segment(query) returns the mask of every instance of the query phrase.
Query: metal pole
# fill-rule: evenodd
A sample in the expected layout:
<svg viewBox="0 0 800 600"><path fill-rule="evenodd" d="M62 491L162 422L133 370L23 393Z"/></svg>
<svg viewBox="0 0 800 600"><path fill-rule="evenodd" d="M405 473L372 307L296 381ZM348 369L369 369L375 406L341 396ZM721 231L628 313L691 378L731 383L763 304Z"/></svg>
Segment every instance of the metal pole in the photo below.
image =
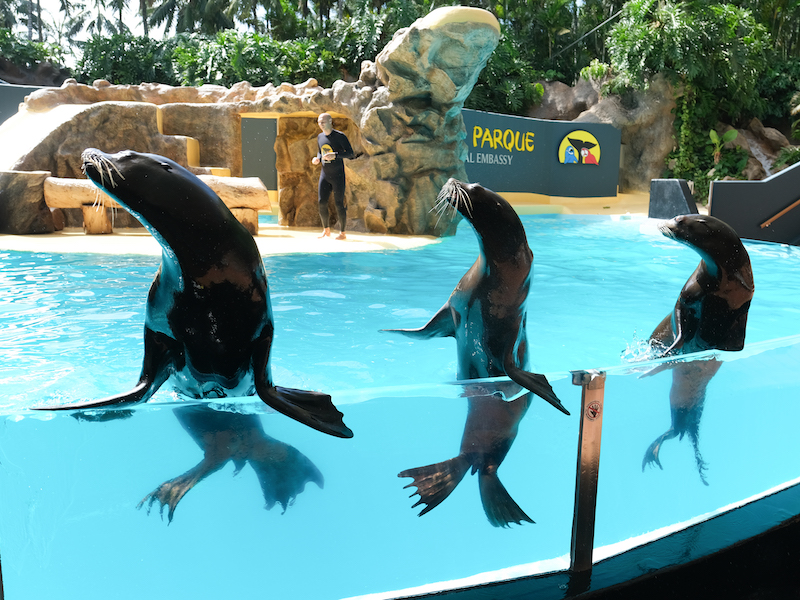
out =
<svg viewBox="0 0 800 600"><path fill-rule="evenodd" d="M592 554L594 541L595 515L600 455L603 410L604 388L606 373L597 371L573 371L573 385L582 385L581 416L577 462L577 470L570 559L570 569L574 572L590 572L592 565Z"/></svg>

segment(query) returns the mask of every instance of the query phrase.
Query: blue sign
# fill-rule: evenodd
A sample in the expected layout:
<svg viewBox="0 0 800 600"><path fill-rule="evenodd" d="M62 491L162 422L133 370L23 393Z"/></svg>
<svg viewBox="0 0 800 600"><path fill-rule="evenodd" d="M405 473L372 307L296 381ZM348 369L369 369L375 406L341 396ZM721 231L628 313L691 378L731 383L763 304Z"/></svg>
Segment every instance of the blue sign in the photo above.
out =
<svg viewBox="0 0 800 600"><path fill-rule="evenodd" d="M551 196L576 197L593 197L616 196L619 177L621 142L621 132L611 125L592 123L578 123L567 121L552 121L505 115L464 109L462 113L466 130L466 145L465 168L470 182L480 184L497 192L533 193Z"/></svg>

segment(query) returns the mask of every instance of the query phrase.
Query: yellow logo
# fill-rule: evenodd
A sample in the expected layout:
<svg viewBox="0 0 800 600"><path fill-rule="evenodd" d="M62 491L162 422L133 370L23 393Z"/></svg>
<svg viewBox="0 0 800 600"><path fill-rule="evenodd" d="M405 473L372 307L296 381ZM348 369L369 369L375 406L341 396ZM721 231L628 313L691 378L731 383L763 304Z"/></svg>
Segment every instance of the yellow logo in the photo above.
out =
<svg viewBox="0 0 800 600"><path fill-rule="evenodd" d="M600 146L596 138L589 132L582 130L576 130L566 135L559 146L558 153L559 162L563 164L590 164L599 165L600 157Z"/></svg>

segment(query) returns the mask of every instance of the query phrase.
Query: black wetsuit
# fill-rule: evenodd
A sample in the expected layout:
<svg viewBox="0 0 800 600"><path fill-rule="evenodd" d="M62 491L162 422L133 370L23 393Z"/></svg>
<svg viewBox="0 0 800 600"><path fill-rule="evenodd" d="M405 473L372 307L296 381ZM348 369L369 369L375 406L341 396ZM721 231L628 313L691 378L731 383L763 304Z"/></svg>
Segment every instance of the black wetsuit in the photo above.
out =
<svg viewBox="0 0 800 600"><path fill-rule="evenodd" d="M322 167L318 187L319 211L323 227L329 227L329 219L328 198L333 190L340 230L344 232L346 224L346 208L344 203L345 179L344 158L354 158L354 153L347 137L341 131L333 130L330 134L320 133L317 139L319 151L317 155L320 160ZM327 163L322 161L322 156L331 151L336 153L335 159Z"/></svg>

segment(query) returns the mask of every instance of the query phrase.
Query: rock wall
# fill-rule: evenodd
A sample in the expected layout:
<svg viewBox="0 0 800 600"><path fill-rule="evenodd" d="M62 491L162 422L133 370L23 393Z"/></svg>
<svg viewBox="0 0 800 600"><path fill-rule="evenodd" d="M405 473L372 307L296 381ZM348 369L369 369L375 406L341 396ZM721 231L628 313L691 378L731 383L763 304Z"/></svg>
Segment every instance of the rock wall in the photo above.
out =
<svg viewBox="0 0 800 600"><path fill-rule="evenodd" d="M153 84L120 87L101 80L88 87L69 79L59 88L36 91L27 98L23 110L28 116L64 104L92 104L92 110L84 111L17 160L13 170L47 170L57 177L80 177L79 159L82 149L91 146L110 152L127 149L163 154L182 164L187 164L185 135L199 140L201 165L230 168L232 175L241 175L241 113L263 112L279 117L277 150L281 224L305 227L320 227L316 192L318 173L309 160L316 152L316 116L324 111L335 115L334 127L345 131L359 157L346 163L349 230L414 234L447 235L455 232L456 223L438 223L431 211L440 188L449 177L465 179L462 106L500 38L500 27L491 13L477 8L445 7L432 12L409 27L398 31L374 61L364 61L357 82L338 81L325 90L312 79L298 86L286 83L254 88L244 81L228 89L218 86L182 88Z"/></svg>

